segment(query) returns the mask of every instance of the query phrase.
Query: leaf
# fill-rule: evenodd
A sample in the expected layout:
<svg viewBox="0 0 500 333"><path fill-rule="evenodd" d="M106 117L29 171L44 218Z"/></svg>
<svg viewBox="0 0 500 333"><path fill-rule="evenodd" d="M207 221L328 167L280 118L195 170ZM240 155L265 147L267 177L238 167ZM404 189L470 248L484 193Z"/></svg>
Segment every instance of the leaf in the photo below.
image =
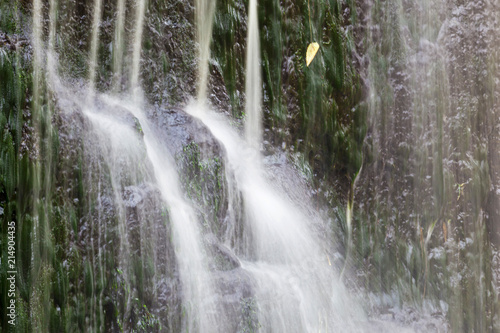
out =
<svg viewBox="0 0 500 333"><path fill-rule="evenodd" d="M306 56L306 65L309 66L309 65L314 58L316 54L319 49L319 44L315 42L309 44L307 49Z"/></svg>

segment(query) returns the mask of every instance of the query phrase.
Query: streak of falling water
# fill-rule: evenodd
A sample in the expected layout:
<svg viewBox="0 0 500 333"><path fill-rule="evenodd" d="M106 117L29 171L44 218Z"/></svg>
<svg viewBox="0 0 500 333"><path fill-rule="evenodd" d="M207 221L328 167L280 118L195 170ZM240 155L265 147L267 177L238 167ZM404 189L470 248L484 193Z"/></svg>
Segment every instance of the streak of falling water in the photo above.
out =
<svg viewBox="0 0 500 333"><path fill-rule="evenodd" d="M267 180L265 171L260 163L261 157L258 148L262 140L261 125L261 87L259 51L259 41L256 0L250 0L248 27L246 81L246 107L245 140L241 139L236 130L229 125L230 121L207 109L202 100L187 106L186 111L203 122L225 149L226 166L235 176L227 178L233 196L240 192L244 204L243 233L234 243L241 244L239 252L243 269L251 274L255 282L254 289L259 324L263 332L329 332L333 331L352 332L372 331L377 330L368 324L365 313L340 280L338 267L332 266L330 262L327 242L323 241L319 234L324 222L317 216L305 213L313 211L302 202L293 202L290 197ZM399 330L386 326L380 329L386 332ZM239 198L228 198L228 202L237 202ZM234 242L225 240L227 245ZM235 235L230 232L226 235Z"/></svg>
<svg viewBox="0 0 500 333"><path fill-rule="evenodd" d="M43 53L42 30L42 0L34 0L33 5L33 31L32 35L33 43L34 56L33 67L34 76L33 81L33 108L36 112L39 109L41 101L40 100L41 81L42 79L41 75L43 64Z"/></svg>
<svg viewBox="0 0 500 333"><path fill-rule="evenodd" d="M117 7L117 17L114 34L113 57L113 68L115 83L114 81L115 90L120 91L122 70L124 43L124 33L125 11L125 0L118 0Z"/></svg>
<svg viewBox="0 0 500 333"><path fill-rule="evenodd" d="M260 53L259 32L258 23L257 0L250 0L249 5L249 13L247 39L246 62L245 90L246 96L246 105L245 110L246 114L245 131L247 140L250 145L258 149L262 139L262 127L261 102L262 98L261 91L262 87L261 78Z"/></svg>
<svg viewBox="0 0 500 333"><path fill-rule="evenodd" d="M101 181L100 176L99 178L97 190L98 196L97 200L98 204L97 212L98 211L97 225L98 245L97 243L98 251L98 260L99 274L100 284L104 285L105 281L104 274L105 276L103 261L102 245L101 238L104 238L106 234L106 225L102 217L103 208L102 205L102 199L101 195L102 191L101 185ZM99 293L99 312L102 316L104 314L103 303L103 298L104 290L102 287ZM101 324L99 329L101 332L104 331L104 320L101 320L100 323ZM100 163L99 165L98 172L99 176L102 173L102 172Z"/></svg>
<svg viewBox="0 0 500 333"><path fill-rule="evenodd" d="M212 284L208 272L207 261L203 253L201 233L199 229L196 215L192 208L184 198L182 192L174 162L168 151L162 148L143 111L141 93L139 83L140 57L141 52L143 24L146 1L141 0L137 7L133 50L131 80L131 93L133 101L132 107L125 107L137 118L144 134L144 141L148 158L152 165L155 178L163 199L167 203L174 232L174 239L179 270L183 284L183 298L185 310L188 314L185 325L188 332L218 332L224 329L224 321L214 302L210 298L214 293ZM208 50L210 36L209 34L207 45ZM211 3L208 7L215 7Z"/></svg>
<svg viewBox="0 0 500 333"><path fill-rule="evenodd" d="M337 269L329 265L323 245L318 235L312 229L316 219L308 216L294 203L287 200L287 195L278 191L266 180L254 148L239 137L227 120L205 109L199 103L188 106L187 112L201 120L225 148L227 155L226 165L231 168L235 175L235 186L242 195L246 213L243 240L242 267L252 275L256 282L256 298L258 309L259 323L270 332L314 332L340 329L345 332L359 330L354 323L363 319L363 313L349 298L344 287L339 281Z"/></svg>
<svg viewBox="0 0 500 333"><path fill-rule="evenodd" d="M188 202L184 199L174 161L167 150L165 150L158 140L156 135L139 105L137 96L133 96L133 102L120 100L108 97L106 102L110 105L117 105L129 111L138 119L144 134L143 138L146 149L148 159L152 166L155 180L163 199L167 204L174 235L173 240L175 244L176 255L183 288L183 305L187 315L183 320L187 320L185 329L190 332L220 332L224 330L226 320L215 304L212 297L214 294L212 282L208 273L207 260L204 254L201 235L196 215Z"/></svg>
<svg viewBox="0 0 500 333"><path fill-rule="evenodd" d="M207 97L207 90L210 53L210 45L212 38L212 32L213 20L216 4L216 0L196 0L196 15L197 35L199 51L198 76L198 92L197 99L200 101L205 101Z"/></svg>
<svg viewBox="0 0 500 333"><path fill-rule="evenodd" d="M52 134L51 113L56 109L51 94L62 94L62 96L67 97L67 90L63 85L58 75L58 69L57 56L55 48L57 29L57 0L50 0L50 17L48 45L46 57L46 80L48 84L47 96L48 111L46 123L48 130L49 141L52 141ZM102 256L101 235L105 235L106 226L102 227L101 211L102 211L100 194L101 196L100 181L99 182L97 191L99 204L97 221L93 219L90 224L91 240L90 244L92 256L91 257L91 270L97 269L97 272L93 273L92 284L93 290L98 290L98 285L104 285L104 274ZM93 296L89 298L91 316L92 320L89 324L93 330L104 331L104 321L97 318L104 318L103 301L103 294L104 290L102 287L96 300ZM52 190L50 185L52 174L46 171L45 190L45 198L49 198ZM44 168L51 170L52 159L48 158L45 162ZM52 145L47 145L46 151L46 156L52 156ZM87 96L88 100L93 94L94 84L91 83L92 88ZM98 239L96 252L93 235L97 235ZM90 200L91 194L95 192L90 185L91 189L88 195ZM121 254L129 252L123 250L124 242L121 242L122 249ZM92 178L91 171L88 179ZM97 263L93 261L97 256ZM92 43L98 44L98 40ZM87 183L92 184L92 180ZM114 179L114 173L111 178ZM91 210L88 215L91 216Z"/></svg>
<svg viewBox="0 0 500 333"><path fill-rule="evenodd" d="M118 223L118 230L120 242L119 260L118 264L122 271L121 275L127 285L131 285L130 260L130 253L129 234L127 225L126 206L122 196L123 188L126 183L131 180L135 183L144 176L145 171L139 168L139 161L142 157L141 145L135 138L136 134L133 129L128 126L122 124L112 117L105 114L101 114L100 108L95 106L91 107L87 106L84 110L84 114L91 122L93 126L86 141L96 140L98 149L107 166L110 171L109 176L116 212ZM124 317L128 316L131 310L133 293L128 292ZM102 301L98 304L100 313L102 313ZM102 278L102 272L98 272L101 274L96 274L96 278ZM100 248L99 246L98 260L101 260ZM88 150L94 149L90 142ZM94 318L93 324L95 325L99 322ZM94 221L91 221L91 228L94 228ZM92 184L92 180L90 176L88 184ZM121 170L127 170L126 175ZM96 228L100 229L100 222ZM93 240L90 246L94 246ZM124 323L126 329L128 324ZM100 179L98 185L100 188Z"/></svg>
<svg viewBox="0 0 500 333"><path fill-rule="evenodd" d="M99 43L99 29L102 13L102 0L95 0L94 5L94 10L92 20L92 29L91 44L89 64L89 91L88 95L89 101L93 98L96 82L96 78L97 58Z"/></svg>
<svg viewBox="0 0 500 333"><path fill-rule="evenodd" d="M110 167L111 173L111 182L117 208L118 212L118 228L120 236L120 250L119 259L120 265L126 266L129 262L128 257L130 253L126 223L125 207L121 195L121 177L115 164L116 158L110 158L111 154L105 154L107 163ZM100 39L99 36L100 24L102 16L102 0L95 0L94 7L94 11L92 21L92 31L90 55L89 66L89 89L88 89L86 105L84 112L90 120L95 118L92 113L94 109L94 103L96 80L97 62L98 51ZM131 312L132 294L127 292L127 298L125 310L125 317ZM124 270L123 277L127 284L130 285L130 279L128 270ZM98 305L100 314L103 314L102 303L102 291L99 296L100 300ZM97 311L93 310L93 325L97 325L98 321L95 316ZM103 270L102 269L102 263L99 261L99 270ZM125 14L119 12L118 25L120 25L120 14ZM92 251L94 255L94 243L92 240ZM101 260L100 246L98 257ZM98 276L102 279L103 273L102 272ZM92 231L95 224L92 220ZM93 278L92 282L95 288L95 282ZM93 298L90 303L94 305ZM93 270L96 265L92 265ZM123 12L125 8L121 8ZM127 327L127 322L124 326Z"/></svg>
<svg viewBox="0 0 500 333"><path fill-rule="evenodd" d="M246 72L246 109L247 117L245 125L246 142L241 139L235 130L231 128L225 120L206 110L201 100L187 108L187 112L203 121L213 134L225 148L227 155L226 165L231 169L235 176L235 183L227 187L236 189L242 194L245 210L245 231L241 241L244 245L241 255L246 259L242 261L242 268L251 273L256 282L255 294L258 310L259 324L270 332L313 332L341 329L345 331L355 331L354 320L361 312L349 300L335 270L328 263L322 244L311 228L313 223L302 211L285 199L287 195L278 192L265 180L264 171L260 165L260 155L257 149L262 141L261 124L261 88L259 39L256 0L250 0L248 26ZM199 84L206 84L201 77ZM230 203L238 198L229 198Z"/></svg>
<svg viewBox="0 0 500 333"><path fill-rule="evenodd" d="M139 88L139 81L140 61L142 45L142 38L144 21L144 17L146 4L147 0L139 0L136 5L136 14L134 27L135 27L134 33L133 44L132 62L131 77L131 85L130 87L133 95L137 96Z"/></svg>
<svg viewBox="0 0 500 333"><path fill-rule="evenodd" d="M35 109L38 105L40 96L40 86L39 86L41 79L41 69L43 61L43 57L42 32L42 0L34 0L33 5L33 34L34 60L33 64L34 68L34 97Z"/></svg>
<svg viewBox="0 0 500 333"><path fill-rule="evenodd" d="M144 139L149 158L153 166L155 175L163 198L169 206L174 230L179 268L182 279L185 298L185 305L188 309L191 319L187 325L189 331L196 331L217 332L217 326L210 322L210 315L215 315L206 308L207 296L211 295L212 288L210 287L201 247L201 237L196 217L190 206L183 200L176 171L172 166L174 162L166 160L168 155L160 150L155 141L145 119L136 113L145 133ZM195 323L198 318L199 322Z"/></svg>
<svg viewBox="0 0 500 333"><path fill-rule="evenodd" d="M54 53L57 22L57 0L50 0L50 18L48 45L48 54L46 57L46 74L48 78L51 72L56 70L56 66L51 55ZM45 198L44 203L46 206L45 213L46 211L46 219L50 224L49 210L51 209L47 206L53 190L52 185L52 166L53 144L45 144L44 157L45 157L44 166L45 170L44 188L45 192L44 194ZM46 90L48 108L44 111L43 118L45 128L46 126L45 137L46 142L51 142L53 133L52 116L55 106L50 94L49 89Z"/></svg>
<svg viewBox="0 0 500 333"><path fill-rule="evenodd" d="M50 0L50 17L49 21L50 21L49 31L48 50L48 54L50 55L54 54L55 42L56 37L57 17L57 0ZM50 76L50 69L55 69L55 64L53 56L47 56L47 68ZM49 80L50 82L50 77Z"/></svg>

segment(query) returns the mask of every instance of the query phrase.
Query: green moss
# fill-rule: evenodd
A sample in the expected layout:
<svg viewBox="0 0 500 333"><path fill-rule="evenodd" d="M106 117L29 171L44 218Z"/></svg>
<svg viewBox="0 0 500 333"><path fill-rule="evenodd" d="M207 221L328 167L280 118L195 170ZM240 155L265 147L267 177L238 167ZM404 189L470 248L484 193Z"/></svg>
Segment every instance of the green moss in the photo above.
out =
<svg viewBox="0 0 500 333"><path fill-rule="evenodd" d="M237 333L252 333L260 331L262 327L258 320L258 309L256 301L252 296L247 298L242 298L240 301L241 310L240 319L240 324L239 322Z"/></svg>
<svg viewBox="0 0 500 333"><path fill-rule="evenodd" d="M224 168L221 159L215 156L202 158L200 147L194 141L183 148L183 154L177 157L182 170L181 179L187 194L201 209L203 221L206 230L218 234L222 231L221 227L221 217L225 214L224 210L225 190L225 179Z"/></svg>

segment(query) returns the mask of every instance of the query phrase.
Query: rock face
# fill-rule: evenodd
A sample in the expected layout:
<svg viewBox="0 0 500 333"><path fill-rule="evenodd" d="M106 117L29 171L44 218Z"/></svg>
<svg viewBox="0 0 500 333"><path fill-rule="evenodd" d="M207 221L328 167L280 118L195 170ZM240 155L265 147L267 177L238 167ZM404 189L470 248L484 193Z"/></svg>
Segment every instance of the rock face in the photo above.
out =
<svg viewBox="0 0 500 333"><path fill-rule="evenodd" d="M217 238L214 234L206 234L205 237L205 243L210 252L213 259L213 262L211 266L211 270L222 271L228 271L233 270L240 267L241 263L235 254L226 246L220 243Z"/></svg>
<svg viewBox="0 0 500 333"><path fill-rule="evenodd" d="M222 306L221 310L227 318L231 318L228 329L229 332L246 332L258 327L258 321L256 317L257 310L254 301L252 287L253 289L253 282L248 274L242 268L237 268L229 271L214 273L213 277L216 282L217 297L221 299L217 300Z"/></svg>
<svg viewBox="0 0 500 333"><path fill-rule="evenodd" d="M149 112L151 122L157 126L157 134L162 138L172 155L177 156L183 153L183 149L187 146L194 143L199 147L201 152L210 155L206 156L202 156L202 158L209 158L215 156L220 156L221 150L219 143L213 137L209 131L202 124L199 120L188 115L182 108L175 107L165 109L157 108Z"/></svg>

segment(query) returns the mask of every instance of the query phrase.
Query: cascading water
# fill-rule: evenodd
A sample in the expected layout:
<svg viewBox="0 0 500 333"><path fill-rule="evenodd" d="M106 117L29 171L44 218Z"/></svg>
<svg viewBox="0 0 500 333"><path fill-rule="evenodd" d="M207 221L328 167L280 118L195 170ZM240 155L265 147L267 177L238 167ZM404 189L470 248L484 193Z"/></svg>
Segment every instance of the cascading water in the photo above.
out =
<svg viewBox="0 0 500 333"><path fill-rule="evenodd" d="M277 192L266 180L264 172L259 166L259 154L253 148L240 138L236 131L227 124L225 119L206 110L200 110L200 106L196 104L188 108L188 112L202 120L212 133L225 147L227 154L226 164L234 171L236 183L232 185L241 193L245 211L243 233L237 243L245 244L238 254L241 258L242 268L250 273L255 282L255 293L259 322L266 330L273 332L284 332L293 331L302 332L332 330L355 331L359 329L354 323L363 321L363 314L347 296L345 288L339 281L337 268L330 265L326 244L322 244L314 230L314 219L305 215L296 205L301 205L285 199L287 195Z"/></svg>
<svg viewBox="0 0 500 333"><path fill-rule="evenodd" d="M187 107L188 113L200 119L208 128L217 140L222 143L226 151L226 165L233 172L235 183L228 186L236 189L236 193L240 193L244 206L243 233L238 240L224 239L226 244L237 243L244 244L236 251L241 260L243 269L250 273L255 282L255 300L258 311L258 321L264 331L275 332L361 331L360 324L366 319L361 308L349 297L346 288L339 280L338 268L331 265L328 244L320 240L319 233L324 232L324 226L317 216L306 215L301 209L301 204L293 201L284 193L280 193L266 178L260 163L261 159L259 149L262 140L261 125L261 92L259 36L257 20L257 0L251 0L249 6L249 21L247 37L246 88L246 107L245 132L246 142L241 139L235 129L231 128L224 117L211 112L198 101ZM235 197L227 199L232 203L240 199Z"/></svg>
<svg viewBox="0 0 500 333"><path fill-rule="evenodd" d="M134 31L133 45L132 54L132 61L130 79L130 88L133 95L137 98L139 93L139 78L140 64L142 45L143 28L144 22L144 18L146 7L147 0L142 0L135 4L137 5L135 18Z"/></svg>
<svg viewBox="0 0 500 333"><path fill-rule="evenodd" d="M218 311L217 306L210 298L213 293L213 286L207 271L207 265L196 215L180 190L177 173L167 151L163 149L142 110L143 106L139 84L141 44L146 1L137 4L135 21L130 78L130 99L126 99L96 94L95 89L97 62L97 46L99 42L100 10L101 2L97 0L94 13L89 66L90 70L87 98L83 101L61 82L53 66L50 67L50 83L61 104L69 104L84 105L83 113L91 122L93 130L89 133L88 146L96 145L96 154L104 157L105 164L111 175L110 179L116 210L120 239L119 264L126 269L120 271L126 285L132 285L133 269L128 262L132 257L129 241L131 237L126 221L128 208L122 193L128 184L139 184L145 181L156 183L168 208L168 215L173 227L173 238L180 278L182 282L184 322L185 329L189 331L217 332L224 327L224 315ZM94 240L90 239L92 247L91 255L101 260L101 208L96 223L92 222L90 233L98 235L98 254L94 250ZM95 316L96 312L102 318L102 294L97 306L92 299L90 305L92 316L89 325L97 330L103 330L102 321ZM120 112L131 113L141 130L142 137L125 123ZM126 294L125 317L129 317L135 291ZM55 64L54 55L50 48L47 58L51 64ZM97 289L97 285L105 282L92 280L92 289ZM146 155L151 168L146 166L141 162ZM129 323L122 323L125 329L131 329ZM102 274L101 270L95 274L98 279ZM102 263L92 265L102 269ZM96 190L100 193L101 181ZM101 206L103 199L97 198Z"/></svg>
<svg viewBox="0 0 500 333"><path fill-rule="evenodd" d="M215 305L209 298L213 292L213 288L210 279L207 274L206 259L202 247L201 234L198 228L197 218L189 204L184 200L178 181L177 172L173 166L174 162L169 159L169 153L161 149L161 145L157 142L156 137L142 111L139 84L140 56L142 45L142 35L145 7L146 1L142 1L138 4L135 29L131 78L131 89L135 106L130 109L131 113L136 117L144 133L144 143L149 160L153 166L154 174L162 195L168 206L174 231L174 238L177 260L183 286L184 306L188 315L186 327L187 331L198 331L215 332L224 327L224 323L219 319L224 317L218 313Z"/></svg>
<svg viewBox="0 0 500 333"><path fill-rule="evenodd" d="M202 20L198 14L200 52L198 104L187 108L188 113L200 118L225 149L228 180L230 210L237 210L239 199L243 202L243 211L232 213L232 217L242 216L242 226L232 225L233 229L242 228L242 234L231 230L221 242L227 244L241 243L233 249L244 273L250 277L252 287L250 305L257 317L251 320L250 328L273 332L358 331L366 320L362 310L348 295L346 288L339 280L338 267L332 266L330 259L334 256L329 247L329 243L319 240L319 234L325 232L324 222L302 203L295 202L266 179L266 172L262 167L259 149L262 139L260 55L256 0L251 0L249 7L249 19L246 64L246 111L245 140L222 118L205 107L210 38L211 25L211 20ZM102 156L110 175L110 183L115 204L120 239L119 264L124 268L121 274L126 285L133 285L133 267L127 263L134 256L127 223L127 203L123 198L124 188L150 182L155 183L168 209L169 220L172 225L172 238L182 289L183 310L186 314L182 326L189 331L218 332L241 326L240 318L227 318L223 312L224 307L217 298L216 277L208 268L208 259L197 216L182 194L174 162L158 140L158 136L143 111L144 107L139 83L143 25L146 1L136 4L129 97L116 97L96 94L97 51L102 3L96 0L92 22L92 34L89 61L89 89L84 103L62 84L53 65L49 78L60 103L66 99L68 103L85 105L83 112L92 125L87 144L95 140L96 150L93 154ZM92 260L92 281L92 291L103 282L101 236L98 237L96 253L92 237L92 257L97 257L97 263ZM90 301L92 316L90 326L102 331L103 303L102 294L96 304ZM97 223L91 222L90 234L102 234L102 213L101 180L97 186L99 206ZM124 317L130 316L135 291L128 291L125 297ZM200 0L198 13L203 10L213 13L214 6ZM141 134L127 124L127 114L132 114ZM48 59L53 64L55 58L50 48ZM123 323L124 329L131 329L131 323ZM100 174L103 166L97 162ZM119 21L115 29L121 29ZM141 163L146 156L147 164Z"/></svg>
<svg viewBox="0 0 500 333"><path fill-rule="evenodd" d="M195 11L197 32L196 30L199 51L198 74L199 79L198 82L198 87L197 100L204 102L206 99L209 73L210 45L212 38L212 25L216 4L216 0L196 0Z"/></svg>
<svg viewBox="0 0 500 333"><path fill-rule="evenodd" d="M94 11L92 17L92 31L90 51L89 64L89 99L92 99L95 90L96 72L98 66L97 61L99 42L99 34L102 12L102 0L95 0L94 7Z"/></svg>
<svg viewBox="0 0 500 333"><path fill-rule="evenodd" d="M120 91L121 86L123 61L124 43L125 38L124 37L125 32L124 28L125 20L126 0L118 0L117 5L117 17L116 24L114 32L113 57L113 71L115 79L115 90Z"/></svg>
<svg viewBox="0 0 500 333"><path fill-rule="evenodd" d="M137 99L126 101L109 96L104 96L104 101L108 108L117 109L123 112L129 112L136 117L143 133L143 144L140 137L131 128L119 123L118 119L102 114L103 109L96 110L100 113L87 113L88 116L94 124L101 136L110 138L112 143L109 151L104 153L109 157L110 168L125 170L130 178L134 173L134 165L138 165L145 155L151 166L151 171L143 170L138 174L145 174L146 179L157 184L163 199L168 207L169 217L173 227L173 240L175 244L177 262L182 283L184 307L187 314L186 327L190 331L202 330L208 332L216 332L218 327L223 327L223 323L217 323L220 317L209 298L212 292L211 282L207 274L206 261L202 248L201 236L197 226L197 218L189 204L184 200L178 182L178 176L173 163L169 158L169 153L162 148L155 138L154 132L150 127L149 122L142 113L141 109L137 105ZM111 161L120 160L120 156L125 156L132 161L125 165L117 165ZM119 183L113 182L113 188L121 188ZM141 183L138 178L132 183ZM127 235L122 235L123 239L127 239ZM126 220L125 216L119 218Z"/></svg>
<svg viewBox="0 0 500 333"><path fill-rule="evenodd" d="M248 30L247 37L246 62L245 88L246 98L245 110L246 114L245 129L245 134L248 142L257 149L261 143L262 139L261 91L262 87L260 68L260 55L259 34L258 23L257 0L250 0L249 5Z"/></svg>
<svg viewBox="0 0 500 333"><path fill-rule="evenodd" d="M16 36L22 28L8 36L0 32L0 75L12 64L11 87L0 84L0 171L0 220L18 222L18 323L22 331L257 332L307 332L498 331L499 238L498 216L500 178L496 15L500 10L497 0L454 4L439 0L415 3L398 1L322 2L196 0L194 4L180 1L84 1L70 2L33 0L33 6L19 10L31 12L31 50ZM302 51L314 36L320 49L307 67ZM0 28L9 29L6 5L0 2ZM0 267L0 286L6 291L4 266ZM28 76L19 65L24 61L33 73ZM0 227L2 247L5 237L3 223ZM33 84L32 92L19 82ZM9 301L2 292L1 305Z"/></svg>

